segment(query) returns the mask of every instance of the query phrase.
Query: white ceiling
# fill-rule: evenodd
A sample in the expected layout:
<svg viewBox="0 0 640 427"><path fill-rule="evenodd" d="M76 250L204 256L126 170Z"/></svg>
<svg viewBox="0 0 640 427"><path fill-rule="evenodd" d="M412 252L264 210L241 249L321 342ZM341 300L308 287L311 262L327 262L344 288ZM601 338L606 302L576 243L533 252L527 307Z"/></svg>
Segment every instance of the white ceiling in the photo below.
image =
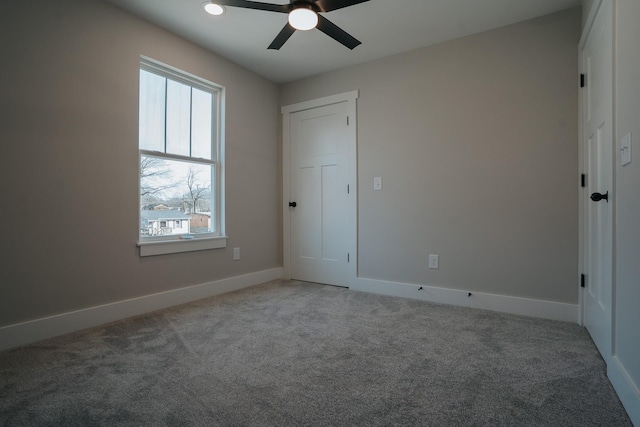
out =
<svg viewBox="0 0 640 427"><path fill-rule="evenodd" d="M316 29L296 32L280 50L267 50L267 47L286 23L286 14L229 7L223 16L210 16L201 8L205 0L104 0L182 36L276 83L285 83L313 75L500 27L580 5L581 0L373 0L324 14L324 16L363 43L352 51ZM261 1L286 5L286 0Z"/></svg>

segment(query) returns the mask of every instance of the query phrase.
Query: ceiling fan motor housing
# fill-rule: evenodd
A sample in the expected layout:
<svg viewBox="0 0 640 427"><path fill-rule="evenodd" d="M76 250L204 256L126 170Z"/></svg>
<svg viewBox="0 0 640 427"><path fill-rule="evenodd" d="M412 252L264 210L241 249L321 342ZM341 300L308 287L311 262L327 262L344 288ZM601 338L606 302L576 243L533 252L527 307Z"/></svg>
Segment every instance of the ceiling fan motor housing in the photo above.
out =
<svg viewBox="0 0 640 427"><path fill-rule="evenodd" d="M320 12L321 11L319 6L317 5L315 1L311 0L296 0L291 2L290 6L290 10L298 9L300 8L304 8L309 9L316 13Z"/></svg>

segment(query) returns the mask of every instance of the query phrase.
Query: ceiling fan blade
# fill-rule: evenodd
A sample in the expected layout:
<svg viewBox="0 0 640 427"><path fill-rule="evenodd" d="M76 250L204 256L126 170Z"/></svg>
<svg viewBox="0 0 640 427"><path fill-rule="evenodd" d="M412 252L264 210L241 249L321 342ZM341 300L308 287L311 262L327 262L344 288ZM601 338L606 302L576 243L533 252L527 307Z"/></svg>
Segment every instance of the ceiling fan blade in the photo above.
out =
<svg viewBox="0 0 640 427"><path fill-rule="evenodd" d="M323 15L318 15L318 19L319 18L317 27L318 29L334 39L350 49L353 49L357 46L362 43L356 39L336 25L331 22L327 19L322 16Z"/></svg>
<svg viewBox="0 0 640 427"><path fill-rule="evenodd" d="M273 41L268 47L268 49L279 50L284 44L291 36L296 30L288 23L287 23Z"/></svg>
<svg viewBox="0 0 640 427"><path fill-rule="evenodd" d="M321 12L327 12L347 7L357 4L365 2L370 0L314 0L320 9Z"/></svg>
<svg viewBox="0 0 640 427"><path fill-rule="evenodd" d="M290 8L288 4L283 5L250 1L246 0L213 0L212 2L220 5L227 6L243 8L276 12L287 13L289 12Z"/></svg>

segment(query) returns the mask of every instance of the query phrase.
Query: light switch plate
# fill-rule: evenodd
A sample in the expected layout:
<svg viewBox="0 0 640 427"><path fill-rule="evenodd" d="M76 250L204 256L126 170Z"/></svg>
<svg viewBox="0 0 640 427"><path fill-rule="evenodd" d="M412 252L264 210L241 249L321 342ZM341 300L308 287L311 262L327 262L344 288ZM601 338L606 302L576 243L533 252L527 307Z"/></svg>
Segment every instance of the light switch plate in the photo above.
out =
<svg viewBox="0 0 640 427"><path fill-rule="evenodd" d="M434 254L430 254L429 257L429 269L439 269L439 255Z"/></svg>
<svg viewBox="0 0 640 427"><path fill-rule="evenodd" d="M621 150L621 166L627 165L631 163L631 143L632 139L631 136L631 132L622 138L621 143L620 152Z"/></svg>
<svg viewBox="0 0 640 427"><path fill-rule="evenodd" d="M376 191L381 191L382 189L382 177L374 177L373 190Z"/></svg>

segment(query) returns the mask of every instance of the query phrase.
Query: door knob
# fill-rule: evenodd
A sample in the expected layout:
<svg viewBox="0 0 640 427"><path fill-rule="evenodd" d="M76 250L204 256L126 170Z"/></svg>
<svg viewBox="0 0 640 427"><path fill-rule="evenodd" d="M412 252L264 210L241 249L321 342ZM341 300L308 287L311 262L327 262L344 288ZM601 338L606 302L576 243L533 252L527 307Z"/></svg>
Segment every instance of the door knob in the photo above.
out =
<svg viewBox="0 0 640 427"><path fill-rule="evenodd" d="M608 190L605 194L597 193L598 192L591 194L590 199L595 202L600 202L598 201L604 200L608 202Z"/></svg>
<svg viewBox="0 0 640 427"><path fill-rule="evenodd" d="M294 209L297 205L298 204L294 201L295 202L289 202L289 207L294 207Z"/></svg>

